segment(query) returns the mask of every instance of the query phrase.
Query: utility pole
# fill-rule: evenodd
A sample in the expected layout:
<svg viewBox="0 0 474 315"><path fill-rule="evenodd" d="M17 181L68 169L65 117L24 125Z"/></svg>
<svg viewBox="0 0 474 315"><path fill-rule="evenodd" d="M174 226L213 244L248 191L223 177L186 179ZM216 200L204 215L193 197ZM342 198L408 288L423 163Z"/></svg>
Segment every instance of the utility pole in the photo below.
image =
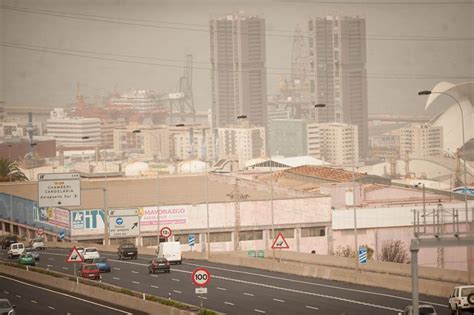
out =
<svg viewBox="0 0 474 315"><path fill-rule="evenodd" d="M234 250L237 251L240 249L240 227L241 223L240 208L240 201L248 198L250 196L247 194L241 194L240 191L238 183L241 180L237 178L235 180L233 191L226 196L230 197L234 202Z"/></svg>

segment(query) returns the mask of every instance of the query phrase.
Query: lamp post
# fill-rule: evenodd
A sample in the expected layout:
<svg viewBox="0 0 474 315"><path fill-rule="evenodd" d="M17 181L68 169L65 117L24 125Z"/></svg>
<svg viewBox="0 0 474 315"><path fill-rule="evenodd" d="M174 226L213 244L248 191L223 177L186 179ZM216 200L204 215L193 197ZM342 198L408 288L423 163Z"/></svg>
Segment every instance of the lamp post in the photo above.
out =
<svg viewBox="0 0 474 315"><path fill-rule="evenodd" d="M10 221L13 222L13 212L12 197L12 193L10 193ZM11 156L11 144L8 144L9 164L10 163L12 163ZM9 172L9 178L10 184L12 181L11 172ZM13 233L12 228L12 223L10 223L11 233Z"/></svg>
<svg viewBox="0 0 474 315"><path fill-rule="evenodd" d="M159 189L159 164L158 162L157 169L157 183L156 188L157 202L156 207L157 205L157 251L159 251L160 237L160 218ZM154 138L157 149L159 145L158 139L155 134L154 134L150 132L146 132L139 129L135 130L131 132L135 134L142 133L146 133L150 135Z"/></svg>
<svg viewBox="0 0 474 315"><path fill-rule="evenodd" d="M104 245L107 245L106 246L110 245L109 226L109 218L108 203L108 199L107 178L107 152L108 151L104 150L104 186L103 191L104 189ZM84 140L91 138L88 136L84 136L80 138ZM96 154L99 154L98 150Z"/></svg>
<svg viewBox="0 0 474 315"><path fill-rule="evenodd" d="M208 168L207 161L203 161L205 162L206 183L205 187L206 201L206 216L207 220L206 233L206 243L207 249L206 251L207 259L209 259L210 253L210 229L209 208L209 187ZM185 127L185 124L180 123L182 124L177 124L174 126L179 127ZM203 138L203 143L205 140L205 138ZM193 139L190 140L193 141Z"/></svg>
<svg viewBox="0 0 474 315"><path fill-rule="evenodd" d="M355 142L356 140L354 136L355 134L353 131L352 136L352 176L353 190L353 206L354 228L354 234L355 250L354 248L355 254L355 262L356 272L360 271L359 270L358 248L358 242L357 221L356 196L355 170ZM354 127L352 129L354 132Z"/></svg>
<svg viewBox="0 0 474 315"><path fill-rule="evenodd" d="M458 106L461 114L462 143L462 150L464 173L464 197L465 207L466 227L467 231L473 230L469 224L468 213L467 190L467 172L466 163L465 144L464 117L462 106L456 98L450 94L445 92L441 92L426 90L418 92L418 96L419 95L442 94L447 96L453 100ZM472 254L468 246L467 248L467 256L468 264L467 262L468 272L468 278L469 282L471 281L473 272L472 264L470 263L472 259ZM472 210L472 216L471 220L474 221L474 207Z"/></svg>

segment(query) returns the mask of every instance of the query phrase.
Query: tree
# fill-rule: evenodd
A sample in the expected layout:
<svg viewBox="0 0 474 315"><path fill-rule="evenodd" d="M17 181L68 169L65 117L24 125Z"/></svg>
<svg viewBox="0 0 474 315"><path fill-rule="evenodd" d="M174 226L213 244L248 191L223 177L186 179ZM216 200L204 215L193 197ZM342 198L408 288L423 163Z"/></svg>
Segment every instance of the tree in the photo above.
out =
<svg viewBox="0 0 474 315"><path fill-rule="evenodd" d="M338 246L336 251L335 254L337 256L352 258L356 257L355 256L355 251L348 245L344 247L340 246Z"/></svg>
<svg viewBox="0 0 474 315"><path fill-rule="evenodd" d="M384 241L382 245L381 253L379 256L379 260L398 263L408 263L409 259L407 251L404 244L401 240L395 241L391 240L389 241Z"/></svg>
<svg viewBox="0 0 474 315"><path fill-rule="evenodd" d="M0 158L0 182L28 181L26 180L28 180L27 176L19 169L18 164L14 161L7 159Z"/></svg>

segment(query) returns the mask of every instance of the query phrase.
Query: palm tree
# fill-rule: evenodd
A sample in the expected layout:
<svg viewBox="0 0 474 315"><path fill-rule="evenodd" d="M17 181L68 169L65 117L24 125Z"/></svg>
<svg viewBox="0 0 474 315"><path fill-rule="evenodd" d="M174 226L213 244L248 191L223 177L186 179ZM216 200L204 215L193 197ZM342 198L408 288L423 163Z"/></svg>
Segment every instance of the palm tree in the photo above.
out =
<svg viewBox="0 0 474 315"><path fill-rule="evenodd" d="M20 170L16 161L13 161L8 159L0 158L0 182L6 182L23 181L27 181L28 179L24 173Z"/></svg>

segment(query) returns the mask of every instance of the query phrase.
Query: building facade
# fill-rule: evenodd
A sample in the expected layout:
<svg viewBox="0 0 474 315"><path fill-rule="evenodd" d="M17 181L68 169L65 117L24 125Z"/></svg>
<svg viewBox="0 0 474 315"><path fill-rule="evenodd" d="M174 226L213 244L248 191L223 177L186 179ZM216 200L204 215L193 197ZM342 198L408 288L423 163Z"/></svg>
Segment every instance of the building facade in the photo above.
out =
<svg viewBox="0 0 474 315"><path fill-rule="evenodd" d="M239 13L222 17L210 19L211 78L212 90L212 128L228 127L235 123L238 115L246 115L250 123L257 126L265 126L267 121L267 106L266 73L265 65L266 59L265 28L265 20L256 16L247 16Z"/></svg>
<svg viewBox="0 0 474 315"><path fill-rule="evenodd" d="M307 136L306 121L302 119L276 119L270 121L269 130L269 136L267 140L270 144L271 155L283 156L285 157L302 156L307 154Z"/></svg>
<svg viewBox="0 0 474 315"><path fill-rule="evenodd" d="M368 151L368 116L366 58L366 38L365 19L357 17L328 16L324 17L310 18L308 22L309 42L310 88L313 103L326 104L325 108L317 111L316 121L326 123L336 122L357 125L358 129L358 144L360 156L366 156Z"/></svg>
<svg viewBox="0 0 474 315"><path fill-rule="evenodd" d="M413 158L423 158L438 157L442 155L443 143L443 127L439 126L433 126L426 124L413 124L409 127L400 129L400 155L402 159Z"/></svg>
<svg viewBox="0 0 474 315"><path fill-rule="evenodd" d="M341 165L346 165L354 163L358 163L359 150L358 145L358 126L339 123L313 123L307 125L307 144L308 154L316 158L321 159L332 164Z"/></svg>
<svg viewBox="0 0 474 315"><path fill-rule="evenodd" d="M213 157L213 136L210 128L201 126L186 126L182 127L170 128L172 151L171 155L174 159L183 160L193 159L195 158L206 161Z"/></svg>

